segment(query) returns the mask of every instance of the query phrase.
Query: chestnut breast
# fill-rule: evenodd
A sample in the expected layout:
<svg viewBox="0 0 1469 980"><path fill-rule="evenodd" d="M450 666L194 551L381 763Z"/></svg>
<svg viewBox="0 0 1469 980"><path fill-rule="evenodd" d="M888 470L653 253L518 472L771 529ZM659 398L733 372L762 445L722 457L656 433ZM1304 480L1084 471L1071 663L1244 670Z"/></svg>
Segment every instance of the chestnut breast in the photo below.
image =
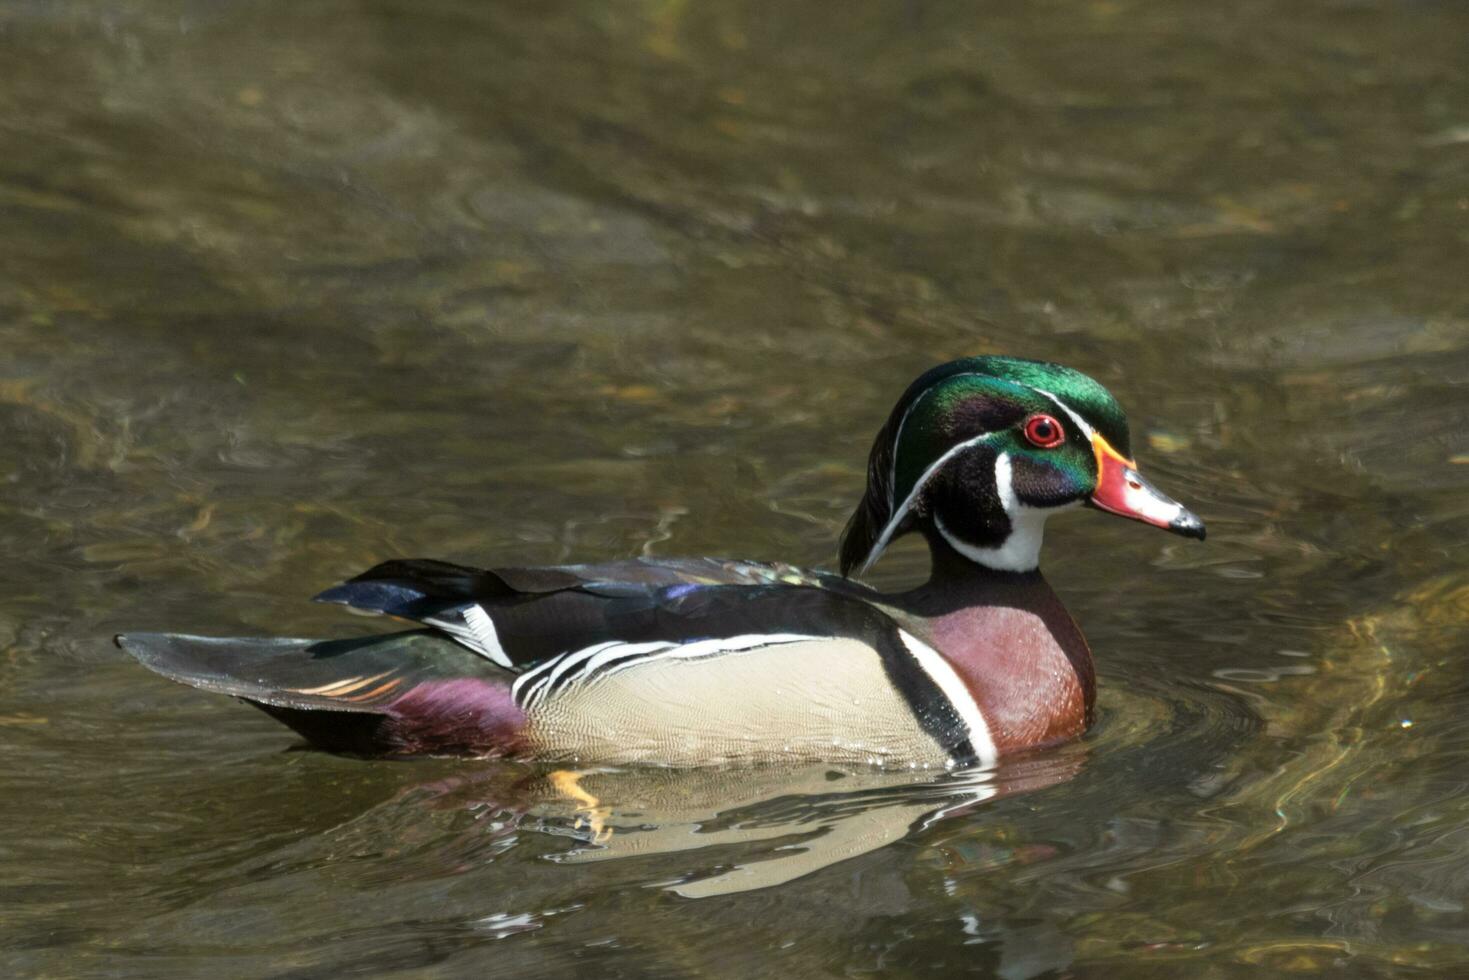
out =
<svg viewBox="0 0 1469 980"><path fill-rule="evenodd" d="M931 637L968 685L990 727L998 751L1003 754L1071 739L1082 733L1091 722L1095 695L1094 665L1085 638L1053 592L1043 585L1022 595L1007 596L1001 601L959 609L931 620Z"/></svg>

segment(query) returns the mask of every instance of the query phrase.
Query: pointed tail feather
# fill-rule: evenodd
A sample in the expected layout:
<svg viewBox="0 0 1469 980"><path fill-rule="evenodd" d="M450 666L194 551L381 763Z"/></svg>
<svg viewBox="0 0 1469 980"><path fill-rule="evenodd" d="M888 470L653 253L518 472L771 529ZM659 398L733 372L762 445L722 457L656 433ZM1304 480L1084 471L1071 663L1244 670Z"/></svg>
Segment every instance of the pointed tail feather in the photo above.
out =
<svg viewBox="0 0 1469 980"><path fill-rule="evenodd" d="M513 749L524 719L508 693L513 676L433 631L414 631L344 640L221 638L149 633L117 635L114 642L144 665L163 676L200 689L244 699L286 724L320 748L363 754L502 754Z"/></svg>
<svg viewBox="0 0 1469 980"><path fill-rule="evenodd" d="M386 684L396 679L401 687L403 669L413 666L410 658L399 656L415 634L397 634L391 638L375 637L362 640L315 641L310 639L201 637L177 634L140 633L119 635L114 642L145 666L166 677L203 690L281 706L343 711L372 711L394 690Z"/></svg>

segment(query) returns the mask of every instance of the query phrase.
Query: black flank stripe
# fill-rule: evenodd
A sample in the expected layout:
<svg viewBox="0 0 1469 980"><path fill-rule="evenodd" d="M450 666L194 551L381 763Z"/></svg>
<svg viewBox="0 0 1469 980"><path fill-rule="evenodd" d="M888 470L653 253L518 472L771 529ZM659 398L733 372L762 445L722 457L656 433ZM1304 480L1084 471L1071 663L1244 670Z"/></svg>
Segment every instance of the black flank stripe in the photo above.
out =
<svg viewBox="0 0 1469 980"><path fill-rule="evenodd" d="M645 662L652 662L674 654L681 648L677 645L661 651L627 654L602 664L593 672L584 677L578 676L578 681L590 681L604 678L625 668L635 667Z"/></svg>
<svg viewBox="0 0 1469 980"><path fill-rule="evenodd" d="M523 711L539 698L546 683L548 675L543 675L528 682L521 688L517 700Z"/></svg>
<svg viewBox="0 0 1469 980"><path fill-rule="evenodd" d="M578 685L591 680L594 677L630 660L650 657L649 652L644 652L625 654L599 666L593 672L589 666L594 659L609 651L604 650L587 658L583 662L554 681L548 686L547 695L553 695L563 691L574 685Z"/></svg>
<svg viewBox="0 0 1469 980"><path fill-rule="evenodd" d="M923 729L941 745L959 765L972 765L979 761L970 739L967 727L949 700L902 642L895 627L881 631L873 643L880 656L889 680L907 702Z"/></svg>

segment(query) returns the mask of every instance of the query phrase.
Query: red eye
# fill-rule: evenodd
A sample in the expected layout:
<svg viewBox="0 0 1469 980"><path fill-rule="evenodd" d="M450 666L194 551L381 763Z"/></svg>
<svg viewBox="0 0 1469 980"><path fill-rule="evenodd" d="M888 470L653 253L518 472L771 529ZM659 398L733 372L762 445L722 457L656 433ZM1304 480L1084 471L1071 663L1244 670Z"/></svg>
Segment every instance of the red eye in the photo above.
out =
<svg viewBox="0 0 1469 980"><path fill-rule="evenodd" d="M1062 443L1065 438L1064 430L1056 419L1047 415L1040 414L1030 417L1026 422L1024 428L1024 434L1031 443L1041 448L1052 448Z"/></svg>

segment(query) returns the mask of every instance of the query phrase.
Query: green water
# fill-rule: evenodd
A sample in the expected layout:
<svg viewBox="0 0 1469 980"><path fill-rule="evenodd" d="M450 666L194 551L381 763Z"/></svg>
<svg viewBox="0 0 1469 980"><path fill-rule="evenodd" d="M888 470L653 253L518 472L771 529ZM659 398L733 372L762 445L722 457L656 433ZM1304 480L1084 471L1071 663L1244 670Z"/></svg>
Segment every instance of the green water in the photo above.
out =
<svg viewBox="0 0 1469 980"><path fill-rule="evenodd" d="M1446 0L1040 0L1034 3L278 2L7 0L0 21L0 752L0 975L49 977L898 976L1098 977L1443 976L1469 972L1469 549L1469 8ZM829 565L875 430L909 378L936 361L985 350L1056 359L1095 374L1129 407L1144 471L1209 522L1204 546L1087 511L1052 522L1044 565L1099 655L1100 721L1086 741L982 780L909 780L857 771L591 774L580 802L547 772L467 762L376 763L293 750L293 736L250 708L170 684L127 661L107 640L120 629L343 636L364 624L303 599L382 558L411 555L500 564L706 553ZM885 559L874 580L895 585L922 573L911 545Z"/></svg>

